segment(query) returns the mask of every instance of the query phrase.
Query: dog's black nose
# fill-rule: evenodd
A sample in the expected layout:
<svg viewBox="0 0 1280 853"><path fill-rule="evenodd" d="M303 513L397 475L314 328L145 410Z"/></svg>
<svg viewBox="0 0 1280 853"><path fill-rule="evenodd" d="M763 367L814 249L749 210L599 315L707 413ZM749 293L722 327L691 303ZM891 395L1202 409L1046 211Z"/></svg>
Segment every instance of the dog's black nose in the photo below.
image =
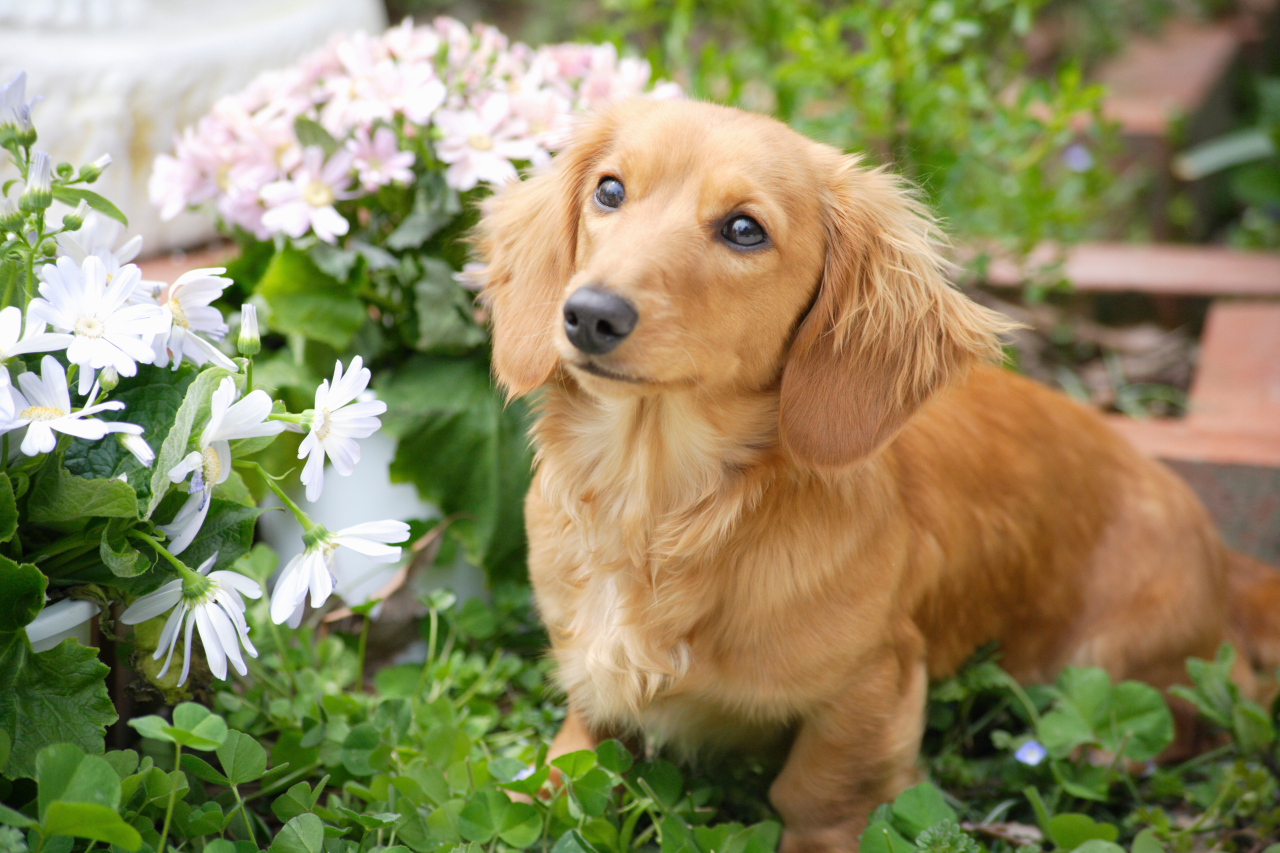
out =
<svg viewBox="0 0 1280 853"><path fill-rule="evenodd" d="M588 287L581 287L570 295L564 306L565 330L568 338L575 347L587 354L597 355L611 352L634 329L638 319L637 311L629 302L618 295Z"/></svg>

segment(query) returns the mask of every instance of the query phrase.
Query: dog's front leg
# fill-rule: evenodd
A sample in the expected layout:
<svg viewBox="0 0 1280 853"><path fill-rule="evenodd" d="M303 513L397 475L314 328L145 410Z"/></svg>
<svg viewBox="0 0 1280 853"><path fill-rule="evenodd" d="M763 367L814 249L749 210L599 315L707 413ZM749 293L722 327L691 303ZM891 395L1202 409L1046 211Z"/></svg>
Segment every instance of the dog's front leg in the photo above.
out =
<svg viewBox="0 0 1280 853"><path fill-rule="evenodd" d="M580 750L594 750L603 739L596 734L588 727L581 714L570 705L566 717L548 749L547 758L548 762L563 755Z"/></svg>
<svg viewBox="0 0 1280 853"><path fill-rule="evenodd" d="M927 687L922 640L912 627L913 639L875 654L868 665L859 667L845 690L802 720L784 768L770 789L770 799L785 823L779 853L852 853L872 810L918 780L916 760L922 734Z"/></svg>

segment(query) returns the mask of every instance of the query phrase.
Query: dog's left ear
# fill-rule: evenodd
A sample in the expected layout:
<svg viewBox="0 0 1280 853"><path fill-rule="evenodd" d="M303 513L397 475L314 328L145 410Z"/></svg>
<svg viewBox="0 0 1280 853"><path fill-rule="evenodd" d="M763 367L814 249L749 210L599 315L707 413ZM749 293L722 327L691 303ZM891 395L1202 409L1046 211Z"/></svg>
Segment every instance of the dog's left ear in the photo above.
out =
<svg viewBox="0 0 1280 853"><path fill-rule="evenodd" d="M833 176L823 205L827 246L824 272L814 302L798 328L783 369L779 418L781 442L799 459L820 466L842 466L866 457L894 436L928 397L960 378L974 361L1000 358L999 333L1014 327L1007 319L972 302L947 284L935 244L941 239L930 216L889 171L859 169L856 157L833 157Z"/></svg>

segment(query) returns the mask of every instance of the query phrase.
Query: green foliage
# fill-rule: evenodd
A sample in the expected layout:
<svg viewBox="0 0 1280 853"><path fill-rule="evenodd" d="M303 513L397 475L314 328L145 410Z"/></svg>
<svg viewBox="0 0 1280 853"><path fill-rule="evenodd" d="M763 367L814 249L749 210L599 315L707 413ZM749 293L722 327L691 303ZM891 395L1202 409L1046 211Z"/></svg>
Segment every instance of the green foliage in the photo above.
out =
<svg viewBox="0 0 1280 853"><path fill-rule="evenodd" d="M642 45L657 74L688 82L694 95L774 114L809 136L844 149L869 153L873 162L889 164L917 184L957 237L1000 241L1019 254L1043 240L1078 240L1101 219L1110 177L1102 164L1114 138L1098 121L1102 90L1085 84L1079 67L1068 62L1043 80L1029 76L1020 46L1044 0L894 0L882 3L824 3L811 0L775 0L750 4L717 1L695 4L672 0L615 0L605 5L615 12L612 25L595 33L619 41L650 33Z"/></svg>

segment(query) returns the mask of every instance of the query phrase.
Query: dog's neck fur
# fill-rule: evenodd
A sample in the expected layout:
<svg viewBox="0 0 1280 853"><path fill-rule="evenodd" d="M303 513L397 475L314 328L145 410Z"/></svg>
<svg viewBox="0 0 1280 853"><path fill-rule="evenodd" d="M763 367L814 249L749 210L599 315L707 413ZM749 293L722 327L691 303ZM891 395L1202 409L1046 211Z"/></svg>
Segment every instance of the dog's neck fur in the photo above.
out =
<svg viewBox="0 0 1280 853"><path fill-rule="evenodd" d="M539 454L543 498L574 520L585 537L583 546L599 569L646 568L655 582L664 567L672 568L696 558L722 543L742 513L759 494L777 456L777 392L740 393L712 404L693 390L673 389L653 395L611 399L595 398L568 379L547 388L534 431Z"/></svg>

